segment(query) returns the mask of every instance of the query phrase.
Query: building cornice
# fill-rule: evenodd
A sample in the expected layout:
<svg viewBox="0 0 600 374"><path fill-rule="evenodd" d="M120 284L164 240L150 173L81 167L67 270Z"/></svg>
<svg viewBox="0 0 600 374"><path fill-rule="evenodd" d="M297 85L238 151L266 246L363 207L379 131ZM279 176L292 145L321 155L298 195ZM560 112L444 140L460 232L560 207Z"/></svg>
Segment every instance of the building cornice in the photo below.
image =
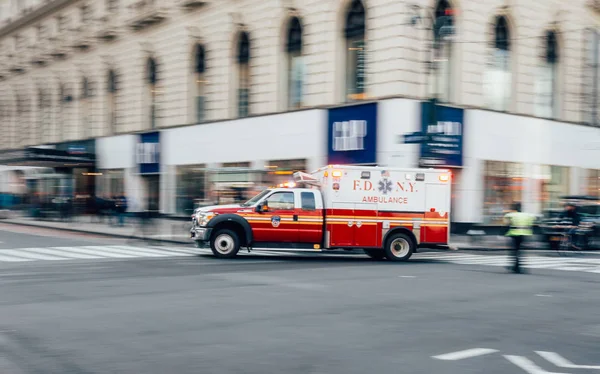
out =
<svg viewBox="0 0 600 374"><path fill-rule="evenodd" d="M24 15L4 26L0 28L0 38L2 38L14 32L14 31L27 26L45 17L68 6L81 0L45 0L43 4L32 11Z"/></svg>

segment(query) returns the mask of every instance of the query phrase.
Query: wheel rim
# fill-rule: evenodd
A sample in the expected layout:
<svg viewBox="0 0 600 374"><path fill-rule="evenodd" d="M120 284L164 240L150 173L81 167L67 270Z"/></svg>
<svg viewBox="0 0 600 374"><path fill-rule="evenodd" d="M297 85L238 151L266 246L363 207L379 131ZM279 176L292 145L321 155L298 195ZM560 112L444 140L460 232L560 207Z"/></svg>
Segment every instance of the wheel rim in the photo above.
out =
<svg viewBox="0 0 600 374"><path fill-rule="evenodd" d="M394 256L395 257L399 258L407 256L410 252L410 244L406 239L402 238L398 238L393 241L392 242L390 246L391 251Z"/></svg>
<svg viewBox="0 0 600 374"><path fill-rule="evenodd" d="M231 236L224 234L218 236L215 240L215 248L219 253L224 254L228 254L234 250L235 244L233 239Z"/></svg>

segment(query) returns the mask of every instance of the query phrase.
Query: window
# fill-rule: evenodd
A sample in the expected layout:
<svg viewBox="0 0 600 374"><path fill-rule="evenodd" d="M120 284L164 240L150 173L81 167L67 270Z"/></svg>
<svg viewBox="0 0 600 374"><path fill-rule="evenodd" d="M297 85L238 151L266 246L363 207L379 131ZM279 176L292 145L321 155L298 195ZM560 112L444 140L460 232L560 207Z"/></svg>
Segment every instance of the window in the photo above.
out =
<svg viewBox="0 0 600 374"><path fill-rule="evenodd" d="M569 195L570 185L570 167L553 166L542 166L541 181L541 192L542 208L545 212L550 209L557 209L561 208L560 203L560 197L562 196Z"/></svg>
<svg viewBox="0 0 600 374"><path fill-rule="evenodd" d="M584 41L583 64L582 76L581 80L582 84L582 94L583 122L600 127L600 35L600 29L589 28L584 31Z"/></svg>
<svg viewBox="0 0 600 374"><path fill-rule="evenodd" d="M540 66L536 86L536 115L547 118L556 118L558 115L558 85L557 83L559 58L557 36L555 31L549 31L545 34L544 41L544 52Z"/></svg>
<svg viewBox="0 0 600 374"><path fill-rule="evenodd" d="M302 54L302 28L300 21L297 17L293 17L289 23L286 49L287 55L287 68L288 80L287 78L288 102L287 104L289 109L297 109L302 107L303 101L304 64Z"/></svg>
<svg viewBox="0 0 600 374"><path fill-rule="evenodd" d="M454 11L448 0L438 0L435 12L435 23L433 28L434 54L434 69L435 73L433 79L434 86L433 91L436 98L443 102L449 102L451 99L452 86L453 48L452 37L455 33L454 28Z"/></svg>
<svg viewBox="0 0 600 374"><path fill-rule="evenodd" d="M109 131L112 135L117 132L117 78L116 74L114 70L110 70L108 73L107 90L107 103L108 125Z"/></svg>
<svg viewBox="0 0 600 374"><path fill-rule="evenodd" d="M495 20L493 45L486 75L486 84L485 93L487 97L487 103L490 108L495 110L504 111L509 110L509 99L511 95L510 48L511 49L509 27L506 17L502 16L498 16Z"/></svg>
<svg viewBox="0 0 600 374"><path fill-rule="evenodd" d="M272 186L276 186L280 184L285 183L290 181L294 172L300 171L305 172L307 163L305 159L293 159L289 160L273 160L269 161L265 167L268 171L267 172L267 177L266 181Z"/></svg>
<svg viewBox="0 0 600 374"><path fill-rule="evenodd" d="M524 168L523 164L497 161L485 161L484 180L485 186L484 197L484 222L487 224L498 225L502 225L504 215L511 207L514 202L522 202L523 192L526 184L526 180L524 176Z"/></svg>
<svg viewBox="0 0 600 374"><path fill-rule="evenodd" d="M205 104L206 84L205 71L206 67L205 62L205 49L203 45L198 44L195 48L194 59L194 68L193 75L195 91L195 119L198 124L205 120Z"/></svg>
<svg viewBox="0 0 600 374"><path fill-rule="evenodd" d="M51 109L50 98L47 94L45 90L40 89L38 94L39 104L40 126L39 132L35 134L38 138L36 142L48 142L48 133L52 139L54 135L51 128ZM39 138L41 135L41 139Z"/></svg>
<svg viewBox="0 0 600 374"><path fill-rule="evenodd" d="M80 104L81 114L83 137L86 138L94 135L93 134L90 117L89 99L91 96L91 89L89 81L85 76L82 81L82 92Z"/></svg>
<svg viewBox="0 0 600 374"><path fill-rule="evenodd" d="M295 208L294 203L294 192L276 192L267 199L268 206L270 210L292 210Z"/></svg>
<svg viewBox="0 0 600 374"><path fill-rule="evenodd" d="M176 200L176 213L187 215L192 214L195 208L201 206L210 205L207 199L207 190L206 188L207 174L205 165L192 165L188 166L178 166L176 170L176 189L177 193Z"/></svg>
<svg viewBox="0 0 600 374"><path fill-rule="evenodd" d="M157 96L158 91L157 88L158 77L157 72L157 66L156 62L153 58L149 58L147 62L147 88L149 103L148 109L149 117L149 124L151 129L155 129L157 126L157 110L156 106Z"/></svg>
<svg viewBox="0 0 600 374"><path fill-rule="evenodd" d="M237 101L238 115L240 118L247 117L250 113L249 103L250 87L250 41L249 36L247 32L241 32L239 36L238 45L237 61L238 63L238 86Z"/></svg>
<svg viewBox="0 0 600 374"><path fill-rule="evenodd" d="M85 25L90 21L91 17L91 10L89 6L88 5L84 5L80 7L81 23Z"/></svg>
<svg viewBox="0 0 600 374"><path fill-rule="evenodd" d="M119 3L118 0L106 0L106 8L109 13L115 13L117 12L119 7Z"/></svg>
<svg viewBox="0 0 600 374"><path fill-rule="evenodd" d="M305 210L315 210L316 208L316 203L315 196L313 192L301 192L301 199L302 209Z"/></svg>
<svg viewBox="0 0 600 374"><path fill-rule="evenodd" d="M345 29L344 31L345 37L345 74L345 101L351 101L365 99L366 58L365 27L365 10L362 1L358 0L353 0L347 13Z"/></svg>

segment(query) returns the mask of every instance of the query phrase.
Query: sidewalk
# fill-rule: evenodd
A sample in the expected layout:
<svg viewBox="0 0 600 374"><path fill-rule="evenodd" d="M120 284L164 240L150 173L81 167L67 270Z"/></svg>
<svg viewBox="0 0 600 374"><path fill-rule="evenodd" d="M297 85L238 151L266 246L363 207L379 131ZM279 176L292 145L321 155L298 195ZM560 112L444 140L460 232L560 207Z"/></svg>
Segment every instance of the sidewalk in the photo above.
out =
<svg viewBox="0 0 600 374"><path fill-rule="evenodd" d="M6 223L27 226L48 228L67 231L89 233L114 237L137 239L142 239L138 220L134 218L128 218L124 227L109 225L107 221L98 222L98 218L89 216L78 216L70 222L63 222L52 220L43 220L26 217L13 212L7 219L0 219L0 223ZM451 235L450 247L462 250L480 250L484 251L505 250L510 249L510 238L502 236L490 235L471 237L467 235ZM187 221L173 220L166 218L159 218L154 220L153 234L150 238L156 240L181 244L191 244L189 237L189 231L191 223ZM545 249L547 245L534 239L524 243L524 248Z"/></svg>
<svg viewBox="0 0 600 374"><path fill-rule="evenodd" d="M0 219L0 223L5 223L25 226L47 228L66 231L88 233L112 237L136 239L144 239L140 228L139 221L135 218L127 218L123 227L112 225L105 219L99 222L97 217L85 216L79 216L75 217L69 222L53 220L43 220L26 217L21 216L17 214L11 214L7 219ZM152 230L153 234L146 236L146 239L152 239L167 242L182 244L192 244L189 238L189 230L192 223L187 221L172 220L164 218L156 218Z"/></svg>

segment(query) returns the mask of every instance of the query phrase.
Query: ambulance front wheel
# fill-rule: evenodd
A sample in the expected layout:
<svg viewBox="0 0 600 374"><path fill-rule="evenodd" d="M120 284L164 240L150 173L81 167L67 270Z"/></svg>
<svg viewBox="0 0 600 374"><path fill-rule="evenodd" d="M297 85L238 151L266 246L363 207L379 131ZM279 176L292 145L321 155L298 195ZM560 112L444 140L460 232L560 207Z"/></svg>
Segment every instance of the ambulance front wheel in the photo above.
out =
<svg viewBox="0 0 600 374"><path fill-rule="evenodd" d="M233 231L225 229L221 229L216 231L212 236L210 243L211 249L215 257L220 258L232 258L236 256L240 248L240 241L238 235Z"/></svg>
<svg viewBox="0 0 600 374"><path fill-rule="evenodd" d="M413 241L407 234L402 233L398 233L392 235L387 241L384 249L386 258L391 261L407 261L412 255L415 249L415 245Z"/></svg>

